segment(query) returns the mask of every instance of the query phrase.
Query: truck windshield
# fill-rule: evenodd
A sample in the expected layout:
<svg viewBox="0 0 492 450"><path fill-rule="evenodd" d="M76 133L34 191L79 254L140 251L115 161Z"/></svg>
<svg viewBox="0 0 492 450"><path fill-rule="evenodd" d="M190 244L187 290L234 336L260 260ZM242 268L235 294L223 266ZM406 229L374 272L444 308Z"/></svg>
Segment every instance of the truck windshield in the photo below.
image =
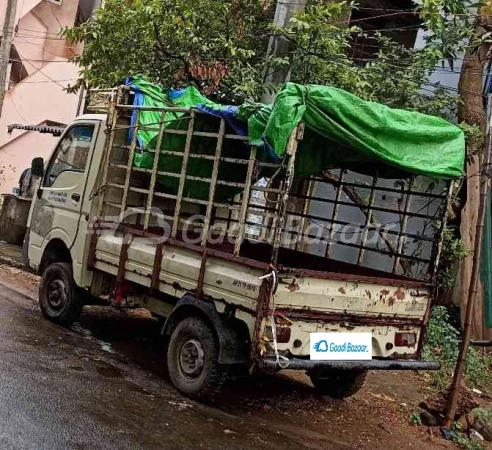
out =
<svg viewBox="0 0 492 450"><path fill-rule="evenodd" d="M92 141L94 129L94 125L76 125L67 132L59 144L46 175L44 186L52 186L56 179L62 172L67 171L84 172L88 156Z"/></svg>

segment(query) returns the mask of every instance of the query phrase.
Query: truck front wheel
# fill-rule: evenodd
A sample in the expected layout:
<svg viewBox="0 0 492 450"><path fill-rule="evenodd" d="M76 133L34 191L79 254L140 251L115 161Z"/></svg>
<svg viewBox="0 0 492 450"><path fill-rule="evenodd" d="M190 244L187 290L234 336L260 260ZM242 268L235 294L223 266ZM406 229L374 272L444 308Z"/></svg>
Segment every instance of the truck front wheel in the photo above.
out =
<svg viewBox="0 0 492 450"><path fill-rule="evenodd" d="M62 263L58 262L49 265L43 273L40 284L39 293L39 300L42 313L45 317L54 322L64 326L68 326L78 319L82 311L83 305L81 300L77 294L77 287L73 279L72 270L70 263Z"/></svg>
<svg viewBox="0 0 492 450"><path fill-rule="evenodd" d="M203 319L196 317L190 317L181 321L172 332L168 348L167 359L169 375L174 386L180 391L191 398L201 399L212 396L219 390L226 378L226 371L218 364L219 345L210 327Z"/></svg>
<svg viewBox="0 0 492 450"><path fill-rule="evenodd" d="M340 399L352 396L362 388L365 382L368 371L346 370L326 369L322 371L312 372L309 377L317 392L335 399Z"/></svg>

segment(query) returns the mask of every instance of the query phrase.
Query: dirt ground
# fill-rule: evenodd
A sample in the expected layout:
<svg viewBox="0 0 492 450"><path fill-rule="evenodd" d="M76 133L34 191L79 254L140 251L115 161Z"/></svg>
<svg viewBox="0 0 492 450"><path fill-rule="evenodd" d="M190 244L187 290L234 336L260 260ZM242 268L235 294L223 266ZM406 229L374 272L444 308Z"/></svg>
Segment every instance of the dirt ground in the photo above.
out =
<svg viewBox="0 0 492 450"><path fill-rule="evenodd" d="M352 398L341 400L333 400L317 396L308 379L303 373L285 370L277 374L233 379L227 383L222 393L213 404L206 407L211 419L233 416L247 427L252 421L264 428L291 437L289 444L307 448L346 448L400 450L404 448L417 448L421 450L441 448L456 448L454 444L441 438L438 432L433 434L427 428L413 426L410 422L411 414L419 410L417 406L431 391L422 375L411 372L370 372L366 386ZM157 338L159 333L157 322L141 310L124 313L108 308L86 307L79 325L75 324L71 331L99 341L111 348L111 357L123 359L139 367L168 384L161 341ZM0 283L24 295L30 309L37 310L36 300L39 278L15 268L0 265ZM239 424L237 429L230 433L240 433L241 429ZM185 399L186 403L195 404Z"/></svg>

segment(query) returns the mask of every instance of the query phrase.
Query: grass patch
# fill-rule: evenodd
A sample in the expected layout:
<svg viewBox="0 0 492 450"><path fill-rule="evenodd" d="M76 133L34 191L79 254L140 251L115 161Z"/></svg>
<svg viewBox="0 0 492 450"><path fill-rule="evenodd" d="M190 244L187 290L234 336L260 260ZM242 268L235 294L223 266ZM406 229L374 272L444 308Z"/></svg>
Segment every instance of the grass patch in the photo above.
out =
<svg viewBox="0 0 492 450"><path fill-rule="evenodd" d="M423 358L429 360L437 361L441 363L441 371L430 371L431 383L440 389L448 387L457 361L459 350L461 334L459 328L459 319L453 316L448 308L443 306L435 306L432 311L427 334L427 339L423 349ZM469 347L465 369L465 381L468 387L490 391L492 387L492 357L479 351L473 347Z"/></svg>

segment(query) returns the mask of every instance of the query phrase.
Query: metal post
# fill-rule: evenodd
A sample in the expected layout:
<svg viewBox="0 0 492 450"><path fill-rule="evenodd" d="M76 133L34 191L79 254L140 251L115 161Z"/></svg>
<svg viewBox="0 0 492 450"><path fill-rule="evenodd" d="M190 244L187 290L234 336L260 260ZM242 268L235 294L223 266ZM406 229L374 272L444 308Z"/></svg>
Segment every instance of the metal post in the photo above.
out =
<svg viewBox="0 0 492 450"><path fill-rule="evenodd" d="M184 187L186 180L187 167L188 163L189 155L191 151L191 143L193 136L194 125L195 117L195 111L191 109L187 133L185 146L182 158L182 162L181 175L180 173L178 192L176 198L175 212L173 220L171 236L173 239L176 238L177 233L179 224L179 218L181 209Z"/></svg>
<svg viewBox="0 0 492 450"><path fill-rule="evenodd" d="M0 117L2 114L3 104L8 80L7 79L8 68L10 59L11 48L14 34L15 22L17 7L17 0L7 0L6 12L3 27L2 38L0 44Z"/></svg>
<svg viewBox="0 0 492 450"><path fill-rule="evenodd" d="M147 203L145 212L144 223L144 230L147 230L150 222L151 215L151 211L153 199L153 195L155 188L157 177L158 165L161 153L160 152L164 133L165 125L166 111L163 111L161 115L161 120L157 142L154 155L154 159L153 164L149 188L147 196Z"/></svg>
<svg viewBox="0 0 492 450"><path fill-rule="evenodd" d="M294 175L294 167L298 142L302 137L304 130L304 125L300 124L294 131L291 136L287 145L286 154L287 154L286 171L283 184L278 214L278 218L274 234L273 247L271 259L271 263L275 266L277 263L279 248L281 245L281 240L284 229L287 210L287 204Z"/></svg>
<svg viewBox="0 0 492 450"><path fill-rule="evenodd" d="M367 205L366 219L361 241L361 245L359 253L357 265L362 265L369 229L372 224L374 212L372 209L374 205L375 198L376 192L376 188L378 180L378 173L377 171L373 178L373 182L371 188L371 192L370 196L369 205Z"/></svg>
<svg viewBox="0 0 492 450"><path fill-rule="evenodd" d="M335 237L336 229L336 223L340 206L340 201L343 189L345 170L342 168L340 171L336 193L334 205L333 206L331 222L329 228L329 232L328 239L325 252L325 257L328 258L331 256L332 243Z"/></svg>
<svg viewBox="0 0 492 450"><path fill-rule="evenodd" d="M274 19L274 25L277 27L288 27L291 18L298 12L304 11L306 6L307 0L277 0L276 9ZM264 84L268 88L262 97L262 103L272 103L276 96L272 92L275 87L284 83L290 79L290 68L286 67L281 69L272 71L272 69L267 67L267 71L265 75ZM289 45L288 41L284 36L276 34L270 37L267 53L267 58L278 57L282 57L287 55L289 50Z"/></svg>
<svg viewBox="0 0 492 450"><path fill-rule="evenodd" d="M410 213L411 204L413 188L415 183L415 178L413 175L410 180L409 187L406 197L405 201L405 205L403 215L400 226L400 233L398 239L397 247L395 257L393 268L393 273L396 273L397 268L400 263L403 271L403 275L410 275L405 272L405 265L401 263L401 256L404 250L405 238L406 230Z"/></svg>
<svg viewBox="0 0 492 450"><path fill-rule="evenodd" d="M248 207L250 199L251 186L254 168L256 160L256 154L257 148L253 146L250 151L250 157L247 170L246 180L239 217L239 229L236 240L234 248L234 256L239 256L241 247L244 237L246 226L246 219Z"/></svg>
<svg viewBox="0 0 492 450"><path fill-rule="evenodd" d="M216 188L219 169L221 155L223 146L225 131L225 120L221 118L219 133L218 132L217 142L214 160L211 178L209 196L203 228L203 232L201 242L202 247L207 245L208 233L210 228L211 218Z"/></svg>
<svg viewBox="0 0 492 450"><path fill-rule="evenodd" d="M438 270L440 258L442 252L443 240L444 232L446 228L450 205L453 198L453 192L455 183L452 179L449 183L446 199L443 204L444 211L443 218L440 225L439 234L439 239L435 255L434 264L433 277L435 281L438 274Z"/></svg>
<svg viewBox="0 0 492 450"><path fill-rule="evenodd" d="M124 218L125 209L126 210L132 171L135 150L138 143L138 134L140 119L140 110L137 110L135 125L133 130L133 134L131 143L129 151L124 188L123 195L120 212L121 218Z"/></svg>

